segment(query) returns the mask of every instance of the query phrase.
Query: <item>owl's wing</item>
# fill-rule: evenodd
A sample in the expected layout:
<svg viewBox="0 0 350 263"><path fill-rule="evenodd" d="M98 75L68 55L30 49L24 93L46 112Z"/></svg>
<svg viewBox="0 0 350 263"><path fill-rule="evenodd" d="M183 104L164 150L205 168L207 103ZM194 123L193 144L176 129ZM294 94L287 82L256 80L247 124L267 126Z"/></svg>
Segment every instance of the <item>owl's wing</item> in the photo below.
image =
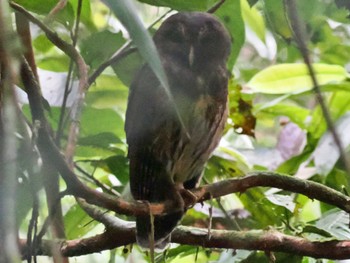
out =
<svg viewBox="0 0 350 263"><path fill-rule="evenodd" d="M170 145L176 133L176 128L172 129L173 124L173 109L169 105L169 101L163 89L160 85L158 80L150 68L146 65L140 70L131 87L127 110L125 127L129 149L131 191L135 199L142 200L147 200L151 202L160 202L166 200L169 193L162 190L168 188L169 192L173 187L169 173L166 168L168 162L167 158Z"/></svg>

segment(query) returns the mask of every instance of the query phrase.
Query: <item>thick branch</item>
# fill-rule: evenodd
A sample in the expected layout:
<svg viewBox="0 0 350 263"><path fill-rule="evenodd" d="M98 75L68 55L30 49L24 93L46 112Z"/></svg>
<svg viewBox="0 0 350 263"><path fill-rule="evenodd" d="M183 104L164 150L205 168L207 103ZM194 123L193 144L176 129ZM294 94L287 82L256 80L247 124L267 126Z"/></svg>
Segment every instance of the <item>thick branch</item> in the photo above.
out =
<svg viewBox="0 0 350 263"><path fill-rule="evenodd" d="M286 235L275 230L270 230L266 231L262 230L240 231L211 230L211 237L209 241L207 238L207 229L202 229L180 226L172 233L172 241L180 244L197 245L210 248L226 248L250 250L259 250L273 252L282 252L317 258L340 259L348 259L350 256L350 241L336 241L312 242L303 238Z"/></svg>
<svg viewBox="0 0 350 263"><path fill-rule="evenodd" d="M284 190L302 194L312 199L314 199L333 205L349 213L350 213L350 197L347 196L338 191L318 183L306 180L299 179L294 177L270 172L256 172L250 173L247 176L239 178L226 180L197 188L192 191L197 197L199 202L212 198L216 198L222 196L232 193L240 192L240 193L244 192L249 188L261 186L278 188Z"/></svg>
<svg viewBox="0 0 350 263"><path fill-rule="evenodd" d="M339 259L348 259L350 256L350 241L336 241L312 242L303 238L286 235L275 230L228 231L222 230L211 230L211 237L208 241L207 234L207 229L180 226L176 228L172 235L172 242L182 244L211 248L234 249L257 250L273 252L282 252L318 258ZM77 240L66 241L61 244L61 253L65 256L70 257L83 255L100 252L105 250L127 245L135 242L135 233L134 229L127 228L125 229L119 229L109 230L102 234L93 237ZM38 254L49 255L50 251L49 248L53 241L44 241ZM22 250L25 253L25 240L21 240Z"/></svg>

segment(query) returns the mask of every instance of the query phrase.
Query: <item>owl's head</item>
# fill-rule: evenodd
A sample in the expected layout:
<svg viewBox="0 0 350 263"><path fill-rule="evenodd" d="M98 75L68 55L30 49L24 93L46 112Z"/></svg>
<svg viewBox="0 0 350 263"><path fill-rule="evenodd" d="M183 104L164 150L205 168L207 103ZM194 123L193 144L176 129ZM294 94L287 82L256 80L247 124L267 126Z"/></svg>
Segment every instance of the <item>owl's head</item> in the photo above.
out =
<svg viewBox="0 0 350 263"><path fill-rule="evenodd" d="M183 64L183 66L199 70L202 68L215 67L219 64L226 63L227 60L230 53L231 42L231 38L228 32L218 19L216 19L212 14L197 12L181 12L171 16L165 20L154 36L154 40L160 54L163 58L167 58L178 61Z"/></svg>

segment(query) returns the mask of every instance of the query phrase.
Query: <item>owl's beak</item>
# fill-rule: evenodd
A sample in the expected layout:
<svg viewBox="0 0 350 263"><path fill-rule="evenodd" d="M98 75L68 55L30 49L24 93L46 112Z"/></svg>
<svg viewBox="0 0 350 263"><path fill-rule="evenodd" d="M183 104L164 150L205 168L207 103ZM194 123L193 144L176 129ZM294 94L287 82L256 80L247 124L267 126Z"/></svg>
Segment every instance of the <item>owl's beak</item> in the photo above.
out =
<svg viewBox="0 0 350 263"><path fill-rule="evenodd" d="M189 54L188 60L189 58L189 65L191 68L194 62L194 48L191 44Z"/></svg>

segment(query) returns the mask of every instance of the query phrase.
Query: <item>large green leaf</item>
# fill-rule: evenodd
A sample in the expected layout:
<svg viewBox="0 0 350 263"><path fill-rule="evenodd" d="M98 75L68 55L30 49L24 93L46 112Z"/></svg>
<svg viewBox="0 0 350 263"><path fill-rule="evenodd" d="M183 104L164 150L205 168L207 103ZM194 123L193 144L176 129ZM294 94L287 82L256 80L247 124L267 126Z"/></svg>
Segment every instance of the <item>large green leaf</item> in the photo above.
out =
<svg viewBox="0 0 350 263"><path fill-rule="evenodd" d="M261 111L261 112L268 113L272 114L276 116L285 116L289 118L292 122L296 123L299 127L304 128L305 128L305 124L306 118L310 115L310 111L308 109L293 105L283 104L284 103L280 103L274 105L270 107L264 107Z"/></svg>
<svg viewBox="0 0 350 263"><path fill-rule="evenodd" d="M123 37L121 32L117 33L113 33L107 30L105 30L93 34L88 37L82 41L81 48L81 54L86 62L90 67L90 68L94 69L100 66L104 62L112 56L117 50L119 48L123 45L125 41ZM103 43L103 48L101 47L101 43Z"/></svg>
<svg viewBox="0 0 350 263"><path fill-rule="evenodd" d="M119 138L125 138L124 127L124 122L122 118L118 113L113 110L109 109L98 109L87 107L85 107L82 113L81 124L81 137L99 134L100 133L104 133L109 132L115 135Z"/></svg>
<svg viewBox="0 0 350 263"><path fill-rule="evenodd" d="M123 58L117 63L113 65L112 66L112 67L114 71L117 75L120 80L127 86L130 86L136 74L143 62L142 58L139 53L140 52L135 52Z"/></svg>
<svg viewBox="0 0 350 263"><path fill-rule="evenodd" d="M119 112L124 113L126 109L127 100L128 94L128 88L124 86L118 78L114 75L108 75L104 74L99 76L89 89L85 100L87 104L94 108L101 108L99 109L108 108L112 108Z"/></svg>
<svg viewBox="0 0 350 263"><path fill-rule="evenodd" d="M301 63L299 64L280 64L271 66L261 71L252 78L247 85L255 92L271 94L299 93L313 89L313 84L309 75L306 65ZM330 83L335 83L343 81L347 78L347 71L342 67L337 65L321 64L313 64L313 66L319 85L324 85Z"/></svg>

